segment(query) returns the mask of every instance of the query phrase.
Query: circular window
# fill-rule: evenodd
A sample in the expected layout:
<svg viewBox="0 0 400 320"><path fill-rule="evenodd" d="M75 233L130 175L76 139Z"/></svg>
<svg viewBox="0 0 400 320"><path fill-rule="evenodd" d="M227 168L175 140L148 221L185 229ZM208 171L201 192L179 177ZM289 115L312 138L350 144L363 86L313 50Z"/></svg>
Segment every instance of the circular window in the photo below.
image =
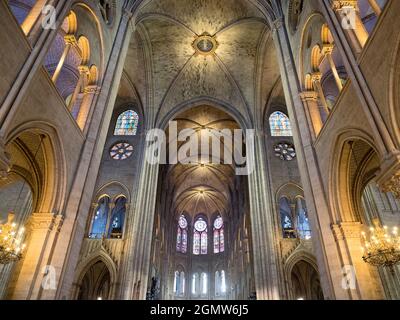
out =
<svg viewBox="0 0 400 320"><path fill-rule="evenodd" d="M218 217L214 222L214 228L216 229L220 229L223 225L223 221L222 217Z"/></svg>
<svg viewBox="0 0 400 320"><path fill-rule="evenodd" d="M188 225L187 222L186 218L183 216L182 215L179 219L179 224L180 228L185 229L187 226Z"/></svg>
<svg viewBox="0 0 400 320"><path fill-rule="evenodd" d="M277 157L285 161L289 161L293 160L296 156L296 154L295 149L293 145L288 143L278 143L274 148L276 158Z"/></svg>
<svg viewBox="0 0 400 320"><path fill-rule="evenodd" d="M124 142L121 142L116 144L111 148L110 152L110 156L115 160L123 160L127 159L132 156L133 152L133 146L128 143Z"/></svg>
<svg viewBox="0 0 400 320"><path fill-rule="evenodd" d="M202 219L200 219L202 218L198 219L195 223L194 227L196 231L201 232L205 231L207 227L207 223Z"/></svg>
<svg viewBox="0 0 400 320"><path fill-rule="evenodd" d="M196 53L204 55L209 55L214 53L218 46L218 43L214 37L206 33L204 33L196 38L192 45L196 52Z"/></svg>

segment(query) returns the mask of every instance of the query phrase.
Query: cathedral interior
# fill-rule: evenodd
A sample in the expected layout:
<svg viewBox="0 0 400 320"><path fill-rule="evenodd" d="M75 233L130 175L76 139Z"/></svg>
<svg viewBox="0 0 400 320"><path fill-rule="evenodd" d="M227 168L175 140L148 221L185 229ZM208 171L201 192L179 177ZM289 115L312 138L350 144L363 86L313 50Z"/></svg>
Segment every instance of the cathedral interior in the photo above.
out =
<svg viewBox="0 0 400 320"><path fill-rule="evenodd" d="M0 299L13 300L400 300L400 237L397 231L400 221L400 35L400 0L1 0L0 11ZM212 162L201 147L188 155L181 133L189 132L199 142L209 131L224 133ZM173 146L187 161L150 162L146 159L153 132L165 132L167 157L171 161ZM254 164L248 174L237 174L243 163L224 161L226 156L241 155ZM232 133L244 131L247 136L231 146Z"/></svg>

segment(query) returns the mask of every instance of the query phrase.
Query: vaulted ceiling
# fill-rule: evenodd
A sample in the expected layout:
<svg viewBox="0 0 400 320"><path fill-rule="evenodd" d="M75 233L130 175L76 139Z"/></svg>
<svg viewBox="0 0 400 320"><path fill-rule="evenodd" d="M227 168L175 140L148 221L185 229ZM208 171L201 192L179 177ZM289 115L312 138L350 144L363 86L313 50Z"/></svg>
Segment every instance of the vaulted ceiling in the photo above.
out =
<svg viewBox="0 0 400 320"><path fill-rule="evenodd" d="M269 27L261 11L250 0L151 0L140 9L136 18L136 30L129 47L125 70L138 92L145 111L153 124L159 124L179 107L191 102L209 100L234 109L246 123L250 124L261 118L269 95L279 79L279 73ZM208 55L197 54L192 44L196 38L205 33L214 36L218 44L214 54Z"/></svg>
<svg viewBox="0 0 400 320"><path fill-rule="evenodd" d="M237 129L243 124L253 127L262 126L265 109L272 95L281 90L279 71L271 31L263 14L253 0L149 0L144 3L135 15L135 29L128 50L124 73L124 77L133 85L142 104L144 113L148 126L160 126L173 119L178 120L178 129L193 128L200 137L202 130L209 128L216 129ZM164 209L176 215L187 213L193 217L200 213L229 215L241 182L236 178L234 165L192 163L171 165L162 170L163 190L168 195L169 207ZM204 33L214 40L211 53L200 52L196 43ZM211 107L219 105L225 107L226 113Z"/></svg>

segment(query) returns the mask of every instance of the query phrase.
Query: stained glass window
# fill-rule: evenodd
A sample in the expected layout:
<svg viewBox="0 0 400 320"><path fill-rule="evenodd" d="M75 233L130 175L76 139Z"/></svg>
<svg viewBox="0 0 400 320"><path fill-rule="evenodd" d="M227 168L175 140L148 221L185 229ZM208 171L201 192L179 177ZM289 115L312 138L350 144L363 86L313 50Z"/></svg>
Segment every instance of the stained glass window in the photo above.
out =
<svg viewBox="0 0 400 320"><path fill-rule="evenodd" d="M183 215L179 218L178 222L177 235L177 241L176 246L177 252L186 253L187 251L187 230L188 224L186 219Z"/></svg>
<svg viewBox="0 0 400 320"><path fill-rule="evenodd" d="M281 142L274 146L275 156L285 161L292 161L296 156L296 154L295 149L293 145L289 143Z"/></svg>
<svg viewBox="0 0 400 320"><path fill-rule="evenodd" d="M310 239L311 237L311 230L308 217L305 201L303 198L297 198L296 203L297 226L297 230L300 237L304 239Z"/></svg>
<svg viewBox="0 0 400 320"><path fill-rule="evenodd" d="M185 275L184 271L178 272L180 271L175 271L174 276L174 285L173 289L176 296L183 296L185 291Z"/></svg>
<svg viewBox="0 0 400 320"><path fill-rule="evenodd" d="M280 218L281 222L282 230L284 239L285 238L294 238L296 237L292 218L292 213L291 206L289 201L287 197L282 197L279 201Z"/></svg>
<svg viewBox="0 0 400 320"><path fill-rule="evenodd" d="M101 239L106 233L106 228L108 219L109 211L109 204L110 200L109 197L102 197L98 202L98 203L93 216L92 221L91 229L89 234L89 238L96 239Z"/></svg>
<svg viewBox="0 0 400 320"><path fill-rule="evenodd" d="M137 113L132 110L128 110L120 114L119 117L118 117L114 133L114 135L125 136L125 135L132 136L136 135L137 133L138 126L139 122L139 117Z"/></svg>
<svg viewBox="0 0 400 320"><path fill-rule="evenodd" d="M221 293L226 293L226 279L225 272L223 269L221 272L221 280L220 285Z"/></svg>
<svg viewBox="0 0 400 320"><path fill-rule="evenodd" d="M221 216L218 216L214 221L214 231L213 235L214 247L214 253L219 253L224 252L224 227L223 220Z"/></svg>
<svg viewBox="0 0 400 320"><path fill-rule="evenodd" d="M216 271L215 274L215 284L214 282L215 290L215 296L219 296L220 294L220 276L219 271Z"/></svg>
<svg viewBox="0 0 400 320"><path fill-rule="evenodd" d="M208 279L207 274L203 272L202 274L201 272L201 291L202 295L206 295L208 290Z"/></svg>
<svg viewBox="0 0 400 320"><path fill-rule="evenodd" d="M282 112L278 111L277 111L273 113L272 113L269 119L271 134L271 136L292 136L292 131L290 121L288 117Z"/></svg>
<svg viewBox="0 0 400 320"><path fill-rule="evenodd" d="M192 276L192 289L191 291L193 295L196 295L198 291L199 274L198 273L194 273Z"/></svg>
<svg viewBox="0 0 400 320"><path fill-rule="evenodd" d="M196 231L194 231L193 244L193 254L195 255L199 255L200 253L200 233Z"/></svg>
<svg viewBox="0 0 400 320"><path fill-rule="evenodd" d="M112 238L120 239L122 238L123 228L126 210L126 198L124 197L120 197L115 201L115 205L113 209L111 214L111 218L109 230L109 237Z"/></svg>
<svg viewBox="0 0 400 320"><path fill-rule="evenodd" d="M206 221L202 218L198 218L195 223L194 226L193 248L193 254L196 255L203 255L207 254L208 237L207 232L207 225Z"/></svg>
<svg viewBox="0 0 400 320"><path fill-rule="evenodd" d="M133 152L133 146L128 143L124 142L121 142L116 144L111 148L110 152L110 156L115 160L123 160L127 159L132 156Z"/></svg>

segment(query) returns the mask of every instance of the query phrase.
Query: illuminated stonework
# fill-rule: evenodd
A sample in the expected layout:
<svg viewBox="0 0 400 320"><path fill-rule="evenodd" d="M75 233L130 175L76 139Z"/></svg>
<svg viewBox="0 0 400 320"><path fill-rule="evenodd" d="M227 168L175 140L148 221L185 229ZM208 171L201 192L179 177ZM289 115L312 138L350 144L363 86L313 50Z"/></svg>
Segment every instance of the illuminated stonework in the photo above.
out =
<svg viewBox="0 0 400 320"><path fill-rule="evenodd" d="M216 40L215 36L212 36L207 33L203 33L203 34L197 37L194 41L192 45L197 54L206 55L210 55L214 54L219 45L217 41Z"/></svg>

